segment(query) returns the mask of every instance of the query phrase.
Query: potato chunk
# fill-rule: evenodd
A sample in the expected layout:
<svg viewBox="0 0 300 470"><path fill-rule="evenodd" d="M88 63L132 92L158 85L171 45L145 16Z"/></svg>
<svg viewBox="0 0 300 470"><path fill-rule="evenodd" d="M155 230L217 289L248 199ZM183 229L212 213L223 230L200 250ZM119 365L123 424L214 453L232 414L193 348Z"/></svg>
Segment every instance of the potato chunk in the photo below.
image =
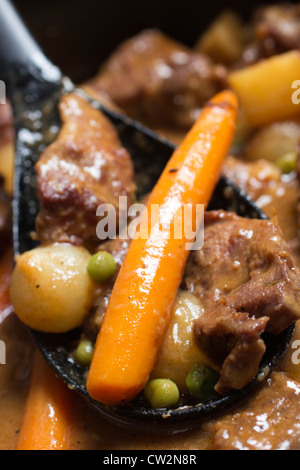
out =
<svg viewBox="0 0 300 470"><path fill-rule="evenodd" d="M291 51L286 53L280 54L261 61L256 64L247 67L230 73L228 79L230 85L239 97L243 113L249 125L254 127L291 118L300 115L300 105L295 104L292 99L293 95L295 91L292 87L293 83L300 75L300 51Z"/></svg>
<svg viewBox="0 0 300 470"><path fill-rule="evenodd" d="M280 158L289 153L296 152L300 136L300 119L296 120L287 120L280 122L276 122L258 129L248 141L244 149L243 153L247 160L255 160L264 159L275 163Z"/></svg>
<svg viewBox="0 0 300 470"><path fill-rule="evenodd" d="M197 298L187 291L182 291L178 293L172 317L159 353L158 359L154 369L151 374L151 378L168 378L175 382L182 393L186 390L185 380L187 375L193 366L203 363L212 367L215 367L210 359L199 348L196 343L193 332L193 323L204 311Z"/></svg>
<svg viewBox="0 0 300 470"><path fill-rule="evenodd" d="M240 59L242 54L246 39L245 27L239 17L233 11L223 11L217 18L201 36L195 47L196 51L207 55L215 61L221 63L229 65Z"/></svg>
<svg viewBox="0 0 300 470"><path fill-rule="evenodd" d="M35 248L17 257L16 266L13 273L10 292L12 302L17 316L26 324L34 329L45 332L62 333L81 325L89 311L93 296L94 284L87 272L87 265L90 258L89 252L81 247L77 247L67 244L57 244Z"/></svg>

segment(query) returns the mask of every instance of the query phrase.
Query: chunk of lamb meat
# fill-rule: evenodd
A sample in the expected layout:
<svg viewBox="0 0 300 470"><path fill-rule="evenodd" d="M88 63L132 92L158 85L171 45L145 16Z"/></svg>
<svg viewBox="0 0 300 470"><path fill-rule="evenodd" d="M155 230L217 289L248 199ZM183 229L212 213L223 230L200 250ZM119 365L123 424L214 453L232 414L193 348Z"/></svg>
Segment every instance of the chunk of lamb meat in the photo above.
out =
<svg viewBox="0 0 300 470"><path fill-rule="evenodd" d="M297 190L298 188L297 201L297 219L298 235L300 235L300 145L299 145L297 150L296 165L296 172L298 185Z"/></svg>
<svg viewBox="0 0 300 470"><path fill-rule="evenodd" d="M10 239L11 235L11 199L7 193L4 188L4 180L2 176L0 176L0 253L3 253Z"/></svg>
<svg viewBox="0 0 300 470"><path fill-rule="evenodd" d="M129 205L135 201L135 190L133 165L129 154L122 146L114 128L105 116L80 97L70 93L62 98L59 106L62 123L62 127L57 139L44 151L36 165L38 189L41 207L36 223L37 236L42 243L63 242L68 242L79 245L84 244L91 249L95 248L99 242L96 232L96 227L99 219L96 215L97 206L106 203L115 206L118 221L119 210L126 210L119 207L119 196L127 196Z"/></svg>
<svg viewBox="0 0 300 470"><path fill-rule="evenodd" d="M212 450L294 450L299 449L300 429L299 396L300 390L300 386L299 382L281 372L272 372L269 377L247 400L240 404L238 410L223 417L216 424Z"/></svg>
<svg viewBox="0 0 300 470"><path fill-rule="evenodd" d="M98 75L84 84L91 89L106 93L109 98L133 118L141 120L151 126L175 126L181 129L188 129L194 122L199 113L203 103L226 85L226 69L221 65L214 64L206 55L197 53L169 38L157 30L145 30L138 35L126 41L117 49L100 69Z"/></svg>
<svg viewBox="0 0 300 470"><path fill-rule="evenodd" d="M265 56L268 56L281 53L295 49L299 49L300 45L300 5L285 4L281 5L275 5L259 8L255 15L255 35L260 43Z"/></svg>
<svg viewBox="0 0 300 470"><path fill-rule="evenodd" d="M1 104L0 109L0 145L7 144L5 143L9 142L13 141L14 136L12 114L10 105L7 103L5 104Z"/></svg>
<svg viewBox="0 0 300 470"><path fill-rule="evenodd" d="M264 58L289 51L299 49L300 43L300 4L295 5L287 3L279 5L264 6L256 10L252 22L252 39L250 43L245 49L243 53L243 61L240 65L248 65L256 62Z"/></svg>
<svg viewBox="0 0 300 470"><path fill-rule="evenodd" d="M299 186L296 175L292 174L286 178L275 164L262 159L251 161L245 161L230 156L225 161L223 168L223 174L227 177L251 197L258 207L262 209L267 216L271 218L276 214L280 226L283 231L284 239L288 242L290 251L296 262L299 258L299 237L297 231L297 202L299 190Z"/></svg>
<svg viewBox="0 0 300 470"><path fill-rule="evenodd" d="M215 390L222 395L232 389L241 389L256 375L260 362L265 351L265 344L260 335L265 331L276 335L300 318L300 279L299 272L292 260L278 225L272 221L241 218L233 213L221 211L214 211L205 213L205 222L204 245L202 249L191 253L187 263L183 286L199 298L204 306L206 312L194 323L194 333L200 347L218 363L221 368L219 380Z"/></svg>

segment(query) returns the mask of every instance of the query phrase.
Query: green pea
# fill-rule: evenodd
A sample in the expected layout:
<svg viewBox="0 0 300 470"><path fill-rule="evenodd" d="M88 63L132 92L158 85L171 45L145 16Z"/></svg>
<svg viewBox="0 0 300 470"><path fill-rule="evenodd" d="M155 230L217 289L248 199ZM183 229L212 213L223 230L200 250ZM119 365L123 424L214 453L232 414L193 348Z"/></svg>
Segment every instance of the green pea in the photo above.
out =
<svg viewBox="0 0 300 470"><path fill-rule="evenodd" d="M105 251L100 251L92 256L89 261L87 269L90 276L94 281L99 282L105 282L109 280L114 274L116 270L116 263L112 255Z"/></svg>
<svg viewBox="0 0 300 470"><path fill-rule="evenodd" d="M297 157L296 152L290 152L283 155L279 158L276 160L276 164L282 172L283 173L291 173L291 172L296 170L296 163Z"/></svg>
<svg viewBox="0 0 300 470"><path fill-rule="evenodd" d="M90 364L92 358L94 346L92 342L88 340L81 340L78 345L74 353L75 360L80 364L86 366Z"/></svg>
<svg viewBox="0 0 300 470"><path fill-rule="evenodd" d="M146 399L150 405L154 408L169 408L174 406L178 403L179 397L179 390L177 386L174 382L169 379L161 378L151 379L147 384L144 389L144 394Z"/></svg>
<svg viewBox="0 0 300 470"><path fill-rule="evenodd" d="M189 393L195 398L201 400L207 400L213 398L216 394L214 388L219 378L219 374L212 369L207 366L203 364L199 364L191 369L186 378L186 386Z"/></svg>

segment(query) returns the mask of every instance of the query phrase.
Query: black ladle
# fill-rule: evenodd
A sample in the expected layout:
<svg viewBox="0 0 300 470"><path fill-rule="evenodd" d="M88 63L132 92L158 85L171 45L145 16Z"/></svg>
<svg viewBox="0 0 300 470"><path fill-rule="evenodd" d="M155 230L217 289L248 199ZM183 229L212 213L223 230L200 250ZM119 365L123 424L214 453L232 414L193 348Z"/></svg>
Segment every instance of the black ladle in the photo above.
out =
<svg viewBox="0 0 300 470"><path fill-rule="evenodd" d="M37 195L34 165L42 151L54 140L59 130L60 124L57 106L61 94L74 90L74 85L47 59L31 36L9 0L0 0L0 78L6 83L8 97L13 107L16 141L13 211L13 245L15 254L22 253L36 246L30 235L35 228L35 219L39 209ZM223 409L243 397L265 378L278 363L291 341L294 327L292 326L277 336L266 335L267 351L261 363L258 374L249 385L242 390L225 396L195 405L185 406L170 410L150 410L139 397L131 405L120 407L109 407L90 399L85 386L86 370L73 361L71 353L79 338L81 331L75 330L63 335L42 333L35 331L31 331L36 342L46 360L56 372L68 385L90 401L101 414L119 424L135 426L139 428L172 430L187 428L197 424L208 413ZM138 123L120 114L107 109L97 102L92 101L92 105L104 112L116 127L123 144L131 154L135 165L139 196L148 193L155 183L174 149L172 144ZM246 194L224 177L221 177L211 201L209 209L217 209L232 210L243 216L263 219L267 218Z"/></svg>

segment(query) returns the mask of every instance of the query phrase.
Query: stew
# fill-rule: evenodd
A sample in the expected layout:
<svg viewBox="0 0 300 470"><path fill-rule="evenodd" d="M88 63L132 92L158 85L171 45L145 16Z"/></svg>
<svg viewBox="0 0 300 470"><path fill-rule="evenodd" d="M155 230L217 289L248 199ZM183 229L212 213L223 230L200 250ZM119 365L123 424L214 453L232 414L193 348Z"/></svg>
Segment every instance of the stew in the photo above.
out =
<svg viewBox="0 0 300 470"><path fill-rule="evenodd" d="M162 323L158 349L144 388L143 400L151 407L168 407L192 403L243 388L255 375L265 350L264 333L276 335L296 321L294 338L279 367L237 405L209 417L195 429L171 435L125 429L106 421L80 397L72 393L72 429L68 436L68 449L253 449L300 449L300 409L298 403L300 384L298 349L300 308L299 195L299 162L300 112L293 100L294 83L300 70L300 6L281 4L258 8L247 25L233 12L222 13L199 38L193 49L180 44L160 31L146 30L122 43L100 68L98 74L81 85L88 94L154 129L180 146L190 129L210 106L214 96L228 89L238 97L240 106L234 140L222 165L222 173L249 194L270 220L245 219L232 212L204 210L204 246L191 251L185 263L178 267L180 274L167 325ZM24 439L23 416L30 420L30 399L34 382L31 378L36 348L23 323L41 330L62 334L79 325L82 332L79 344L75 344L70 359L83 363L87 371L96 352L95 342L119 281L126 278L133 241L123 235L123 229L130 227L131 217L126 218L126 227L115 225L117 235L99 240L97 208L102 204L109 204L119 220L125 220L119 196L126 197L132 207L151 200L151 194L136 202L136 182L131 158L110 122L82 98L71 94L62 97L60 104L62 127L57 138L40 157L36 169L41 209L37 219L35 237L42 245L19 257L12 276L11 217L13 146L12 120L8 106L0 105L0 239L1 243L0 338L5 345L6 363L0 364L0 413L3 424L0 436L0 449L18 449L19 434ZM169 180L176 181L181 165L167 166ZM146 261L156 256L154 245L138 268L147 271Z"/></svg>

